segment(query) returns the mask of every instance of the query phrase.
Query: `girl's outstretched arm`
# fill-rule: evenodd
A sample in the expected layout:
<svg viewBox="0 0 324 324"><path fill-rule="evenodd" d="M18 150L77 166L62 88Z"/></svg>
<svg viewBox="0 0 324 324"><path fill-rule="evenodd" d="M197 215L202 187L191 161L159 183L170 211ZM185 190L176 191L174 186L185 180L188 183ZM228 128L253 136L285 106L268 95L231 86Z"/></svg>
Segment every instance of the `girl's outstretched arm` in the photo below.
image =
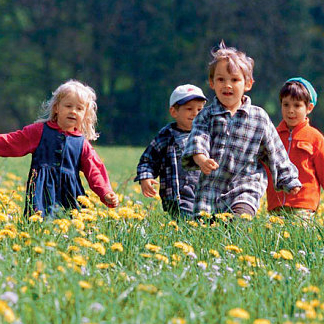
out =
<svg viewBox="0 0 324 324"><path fill-rule="evenodd" d="M25 155L29 153L33 153L36 149L40 141L42 135L43 129L43 123L37 123L26 126L21 130L5 134L0 134L0 157L20 157Z"/></svg>

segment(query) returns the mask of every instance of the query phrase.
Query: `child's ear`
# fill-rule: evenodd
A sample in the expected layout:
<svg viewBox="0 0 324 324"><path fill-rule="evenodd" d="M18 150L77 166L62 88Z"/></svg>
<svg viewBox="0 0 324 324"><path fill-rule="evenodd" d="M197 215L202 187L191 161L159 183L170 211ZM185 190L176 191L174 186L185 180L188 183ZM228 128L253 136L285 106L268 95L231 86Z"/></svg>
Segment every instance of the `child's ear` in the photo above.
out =
<svg viewBox="0 0 324 324"><path fill-rule="evenodd" d="M250 91L253 85L253 80L251 79L247 81L245 81L245 86L244 91L246 92Z"/></svg>
<svg viewBox="0 0 324 324"><path fill-rule="evenodd" d="M212 79L210 77L209 80L209 84L210 88L214 90L214 83Z"/></svg>
<svg viewBox="0 0 324 324"><path fill-rule="evenodd" d="M314 104L312 103L310 103L306 109L307 115L311 113L314 108Z"/></svg>
<svg viewBox="0 0 324 324"><path fill-rule="evenodd" d="M172 105L169 109L169 112L172 118L176 118L176 113L177 111L175 107L173 106Z"/></svg>

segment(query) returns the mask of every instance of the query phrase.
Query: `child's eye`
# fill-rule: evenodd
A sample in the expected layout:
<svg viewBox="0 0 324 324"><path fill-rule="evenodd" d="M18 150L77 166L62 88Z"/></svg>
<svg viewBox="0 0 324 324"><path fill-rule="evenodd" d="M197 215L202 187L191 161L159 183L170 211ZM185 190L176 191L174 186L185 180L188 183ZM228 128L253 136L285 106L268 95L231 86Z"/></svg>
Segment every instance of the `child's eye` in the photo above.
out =
<svg viewBox="0 0 324 324"><path fill-rule="evenodd" d="M220 77L219 78L218 76L217 81L222 82L224 81L224 78Z"/></svg>

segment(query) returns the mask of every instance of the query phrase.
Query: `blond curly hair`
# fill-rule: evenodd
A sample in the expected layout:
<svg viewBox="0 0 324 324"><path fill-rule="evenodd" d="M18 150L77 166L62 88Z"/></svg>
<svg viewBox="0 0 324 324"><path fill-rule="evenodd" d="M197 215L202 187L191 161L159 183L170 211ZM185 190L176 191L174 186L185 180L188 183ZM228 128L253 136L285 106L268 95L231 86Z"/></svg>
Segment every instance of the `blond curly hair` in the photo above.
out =
<svg viewBox="0 0 324 324"><path fill-rule="evenodd" d="M43 104L43 113L35 122L57 121L56 107L63 98L69 94L73 93L77 96L80 101L80 103L84 105L86 109L85 115L81 127L81 133L89 140L95 140L100 136L95 132L95 127L97 123L97 114L96 116L97 108L96 100L97 98L95 92L92 88L84 84L79 81L71 79L66 82L58 87L52 94L52 98Z"/></svg>

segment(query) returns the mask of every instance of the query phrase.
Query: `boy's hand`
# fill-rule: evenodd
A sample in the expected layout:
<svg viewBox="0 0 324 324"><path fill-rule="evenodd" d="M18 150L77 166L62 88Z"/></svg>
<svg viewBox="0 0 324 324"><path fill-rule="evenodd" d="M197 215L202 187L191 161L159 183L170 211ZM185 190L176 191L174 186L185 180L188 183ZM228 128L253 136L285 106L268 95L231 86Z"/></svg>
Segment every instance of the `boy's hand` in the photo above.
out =
<svg viewBox="0 0 324 324"><path fill-rule="evenodd" d="M153 179L144 179L140 181L142 192L145 197L151 197L149 198L156 196L157 192L153 186L154 185L159 183L159 182Z"/></svg>
<svg viewBox="0 0 324 324"><path fill-rule="evenodd" d="M195 162L200 168L203 173L207 175L209 175L210 174L212 170L216 170L219 166L216 162L215 160L208 158L203 154L196 154L198 155L194 155L193 158Z"/></svg>
<svg viewBox="0 0 324 324"><path fill-rule="evenodd" d="M113 208L117 207L119 204L119 200L117 195L113 192L111 193L109 193L104 196L104 198L108 205L108 207Z"/></svg>
<svg viewBox="0 0 324 324"><path fill-rule="evenodd" d="M292 188L289 192L289 194L295 195L296 194L300 191L301 187L296 187Z"/></svg>

